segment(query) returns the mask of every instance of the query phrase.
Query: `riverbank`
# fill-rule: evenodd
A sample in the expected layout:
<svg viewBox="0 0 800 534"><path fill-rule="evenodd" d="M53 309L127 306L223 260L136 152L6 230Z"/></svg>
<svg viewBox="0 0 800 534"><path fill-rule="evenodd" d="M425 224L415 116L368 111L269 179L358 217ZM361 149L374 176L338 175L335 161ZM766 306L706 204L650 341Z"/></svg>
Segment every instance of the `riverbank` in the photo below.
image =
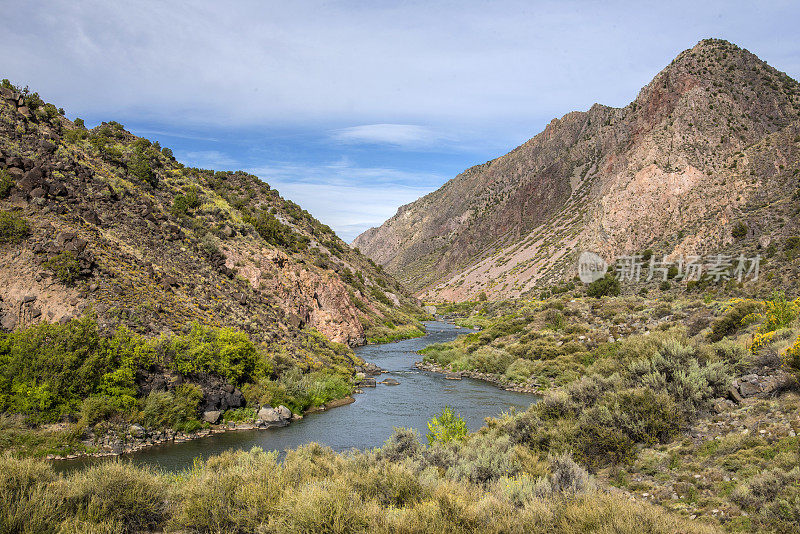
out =
<svg viewBox="0 0 800 534"><path fill-rule="evenodd" d="M415 366L418 370L441 374L448 380L460 380L463 378L469 378L486 382L504 390L521 393L534 394L542 393L542 386L534 380L530 380L522 384L512 382L507 380L501 375L486 373L475 371L454 371L431 362L415 362Z"/></svg>
<svg viewBox="0 0 800 534"><path fill-rule="evenodd" d="M287 416L288 408L281 406L274 408L265 407L259 410L255 418L246 421L230 422L210 425L206 428L193 432L183 432L170 429L162 430L148 430L136 424L120 426L112 433L108 433L111 437L101 438L99 442L93 441L83 441L86 451L63 455L49 454L44 459L53 461L72 460L83 458L99 458L119 456L139 452L155 446L169 444L179 444L228 432L262 430L284 427L303 418L309 414L322 412L353 403L356 398L349 396L306 410L303 415L293 414Z"/></svg>

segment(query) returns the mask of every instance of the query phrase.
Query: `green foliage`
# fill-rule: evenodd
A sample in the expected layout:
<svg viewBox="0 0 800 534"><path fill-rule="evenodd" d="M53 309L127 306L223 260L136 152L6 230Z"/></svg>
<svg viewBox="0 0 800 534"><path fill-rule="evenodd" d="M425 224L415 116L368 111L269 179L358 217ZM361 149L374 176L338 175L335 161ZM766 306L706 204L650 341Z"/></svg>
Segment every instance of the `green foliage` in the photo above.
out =
<svg viewBox="0 0 800 534"><path fill-rule="evenodd" d="M245 333L229 328L212 328L193 323L189 333L172 337L165 345L166 359L175 370L185 376L197 373L208 373L223 377L235 385L252 380L261 356L256 347Z"/></svg>
<svg viewBox="0 0 800 534"><path fill-rule="evenodd" d="M459 441L465 438L467 434L467 429L466 422L459 415L455 414L450 406L445 406L440 415L433 417L428 423L428 428L427 439L430 446L436 443L445 444L454 441Z"/></svg>
<svg viewBox="0 0 800 534"><path fill-rule="evenodd" d="M80 268L77 257L72 251L64 251L43 263L44 266L55 274L57 280L63 284L69 286L74 284L80 273Z"/></svg>
<svg viewBox="0 0 800 534"><path fill-rule="evenodd" d="M308 239L304 236L299 235L292 231L290 227L280 222L272 213L262 210L254 216L246 216L245 221L253 225L258 233L267 243L286 248L292 251L306 250L308 243Z"/></svg>
<svg viewBox="0 0 800 534"><path fill-rule="evenodd" d="M86 128L84 120L80 118L75 118L74 123L77 128L85 129Z"/></svg>
<svg viewBox="0 0 800 534"><path fill-rule="evenodd" d="M192 468L177 476L119 461L103 462L86 469L57 475L47 463L0 456L0 530L11 532L235 532L342 533L355 532L436 534L443 532L528 532L532 534L597 532L704 533L714 529L682 519L662 509L597 490L587 472L566 455L547 455L545 460L515 448L506 437L477 436L473 439L426 448L409 442L408 433L391 438L383 450L339 454L314 443L289 451L281 463L276 453L255 448L249 451L229 451L205 460L198 459ZM769 481L753 481L753 494L760 498ZM778 476L784 487L791 487L790 478ZM791 502L792 488L783 493Z"/></svg>
<svg viewBox="0 0 800 534"><path fill-rule="evenodd" d="M148 184L153 187L158 186L158 178L152 168L149 155L142 148L137 146L134 150L131 160L128 166L128 170L132 177L136 179L137 181Z"/></svg>
<svg viewBox="0 0 800 534"><path fill-rule="evenodd" d="M174 199L172 204L171 211L175 216L184 216L188 214L189 208L189 203L187 197L183 195L176 195Z"/></svg>
<svg viewBox="0 0 800 534"><path fill-rule="evenodd" d="M96 321L88 317L63 324L44 324L0 335L0 412L25 414L34 423L56 422L64 416L85 411L87 418L96 419L96 407L88 406L84 409L84 399L96 395L105 395L115 410L130 406L136 393L134 378L135 369L150 366L154 357L153 350L143 341L124 329L119 329L110 337L101 336Z"/></svg>
<svg viewBox="0 0 800 534"><path fill-rule="evenodd" d="M14 181L5 169L0 169L0 199L3 199L9 196L11 189L14 187L15 183Z"/></svg>
<svg viewBox="0 0 800 534"><path fill-rule="evenodd" d="M621 289L619 280L615 277L609 274L607 274L602 278L590 283L587 287L587 296L595 298L600 298L606 296L619 296Z"/></svg>
<svg viewBox="0 0 800 534"><path fill-rule="evenodd" d="M582 412L578 424L578 436L577 451L582 462L591 467L597 468L610 464L626 463L632 460L636 445L643 443L649 445L665 442L678 432L684 421L674 400L665 393L657 393L649 389L639 388L605 394L598 404Z"/></svg>
<svg viewBox="0 0 800 534"><path fill-rule="evenodd" d="M4 211L0 211L0 245L7 244L17 244L23 241L30 233L30 228L26 220L20 215L14 212Z"/></svg>
<svg viewBox="0 0 800 534"><path fill-rule="evenodd" d="M731 233L734 238L739 239L746 237L748 230L747 225L739 220L733 228Z"/></svg>
<svg viewBox="0 0 800 534"><path fill-rule="evenodd" d="M756 313L761 309L761 305L756 302L747 300L733 301L733 303L722 316L714 321L711 326L711 332L708 337L710 341L714 342L719 341L724 337L734 334L744 325L744 319L752 314Z"/></svg>
<svg viewBox="0 0 800 534"><path fill-rule="evenodd" d="M197 429L201 426L198 417L199 405L203 397L202 392L198 387L192 384L181 384L172 392L151 392L145 401L142 411L142 421L149 428L171 428L186 431L192 431Z"/></svg>

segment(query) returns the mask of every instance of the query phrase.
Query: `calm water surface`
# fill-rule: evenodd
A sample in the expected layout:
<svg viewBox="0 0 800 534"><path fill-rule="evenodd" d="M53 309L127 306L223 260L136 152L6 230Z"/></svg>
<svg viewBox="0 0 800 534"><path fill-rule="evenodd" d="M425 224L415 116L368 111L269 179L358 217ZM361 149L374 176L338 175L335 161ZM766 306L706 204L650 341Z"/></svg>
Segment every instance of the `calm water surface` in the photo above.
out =
<svg viewBox="0 0 800 534"><path fill-rule="evenodd" d="M392 434L394 426L415 428L423 439L427 430L427 421L448 405L463 417L472 431L482 426L485 417L497 415L511 408L524 409L536 400L535 396L502 390L487 383L471 379L447 380L441 375L417 370L412 365L422 357L415 352L430 344L450 341L469 331L444 322L426 322L428 334L424 337L382 345L372 345L355 348L356 353L367 361L375 363L388 372L376 377L378 381L391 377L399 381L401 385L389 386L378 384L377 388L364 388L364 393L355 395L355 403L310 415L286 427L261 430L228 432L178 444L164 444L125 456L135 463L152 465L167 470L179 470L190 466L196 456L204 458L230 449L249 449L256 446L269 450L283 451L311 442L318 442L339 451L379 447ZM69 470L98 460L94 458L55 462L56 469Z"/></svg>

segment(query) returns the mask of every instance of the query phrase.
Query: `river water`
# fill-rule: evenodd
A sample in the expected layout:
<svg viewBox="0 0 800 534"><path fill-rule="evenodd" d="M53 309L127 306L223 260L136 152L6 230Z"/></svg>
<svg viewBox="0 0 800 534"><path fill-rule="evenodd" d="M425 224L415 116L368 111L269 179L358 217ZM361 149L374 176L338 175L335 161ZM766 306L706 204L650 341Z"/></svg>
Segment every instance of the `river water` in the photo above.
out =
<svg viewBox="0 0 800 534"><path fill-rule="evenodd" d="M430 344L450 341L469 331L444 322L426 322L427 336L381 345L371 345L355 348L356 353L367 361L374 363L387 371L375 379L380 381L388 377L396 379L401 384L393 386L378 384L376 388L364 388L364 393L355 395L355 403L312 414L285 427L262 430L232 431L178 444L162 444L123 457L139 464L148 464L166 470L180 470L191 466L196 456L204 458L230 449L249 449L256 446L268 450L282 451L312 442L317 442L339 451L380 447L397 426L415 428L424 442L428 421L447 405L462 416L471 430L481 427L486 417L495 416L512 408L525 409L537 398L531 395L506 391L485 382L470 379L448 380L439 374L420 371L413 367L422 357L415 352ZM98 460L93 458L55 462L56 470L70 470Z"/></svg>

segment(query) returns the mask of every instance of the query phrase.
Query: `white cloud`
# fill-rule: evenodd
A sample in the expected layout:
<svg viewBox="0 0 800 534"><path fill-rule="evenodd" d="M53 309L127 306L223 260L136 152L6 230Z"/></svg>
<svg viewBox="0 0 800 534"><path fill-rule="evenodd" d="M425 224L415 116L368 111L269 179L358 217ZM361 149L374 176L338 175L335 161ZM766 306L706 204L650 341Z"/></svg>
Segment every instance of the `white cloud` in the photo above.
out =
<svg viewBox="0 0 800 534"><path fill-rule="evenodd" d="M331 137L336 141L353 144L385 144L403 147L421 147L428 146L440 139L431 129L422 126L405 124L369 124L333 130Z"/></svg>
<svg viewBox="0 0 800 534"><path fill-rule="evenodd" d="M229 125L316 124L328 129L356 124L416 124L437 129L458 124L492 128L513 122L515 127L588 107L596 101L612 105L625 105L648 80L680 51L706 36L722 36L749 48L796 77L800 42L793 38L799 8L791 3L757 4L750 2L663 3L522 1L472 2L457 1L353 2L281 2L268 0L165 2L159 0L50 2L18 2L0 18L0 47L3 51L3 76L32 87L73 114L103 114L109 118L156 117L167 122Z"/></svg>

